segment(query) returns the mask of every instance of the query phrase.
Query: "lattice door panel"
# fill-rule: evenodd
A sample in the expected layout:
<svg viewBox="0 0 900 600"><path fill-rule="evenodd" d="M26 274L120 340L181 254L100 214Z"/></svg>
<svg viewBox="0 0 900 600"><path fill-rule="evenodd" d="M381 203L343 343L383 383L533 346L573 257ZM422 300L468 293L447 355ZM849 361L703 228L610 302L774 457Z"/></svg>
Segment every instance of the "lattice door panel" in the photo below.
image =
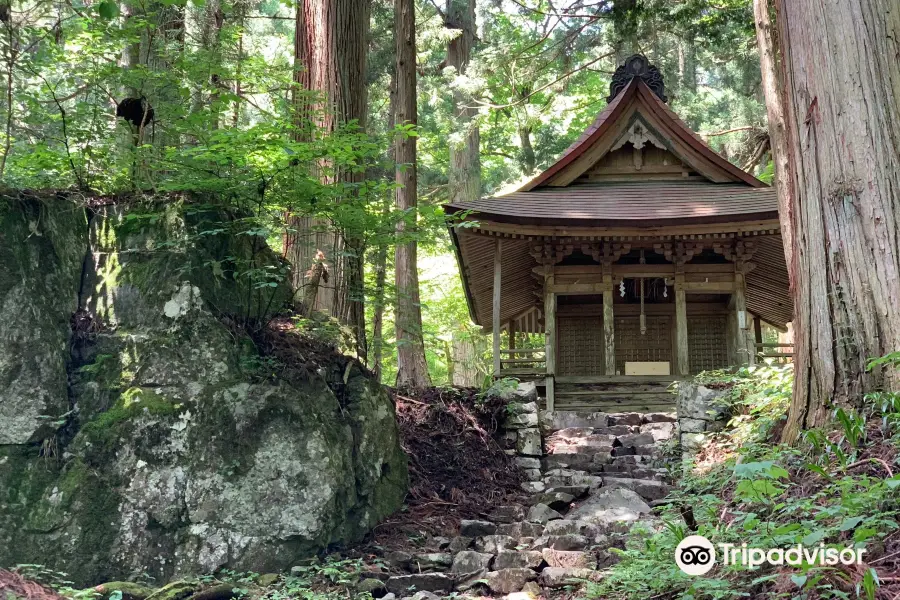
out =
<svg viewBox="0 0 900 600"><path fill-rule="evenodd" d="M688 318L688 338L690 373L694 374L709 370L719 369L728 366L728 361L726 337L727 328L726 317L722 315L709 315L705 316L692 316Z"/></svg>
<svg viewBox="0 0 900 600"><path fill-rule="evenodd" d="M661 361L672 362L672 337L670 316L653 316L647 315L646 320L646 333L641 335L639 317L616 317L615 322L615 340L616 368L618 372L624 374L625 370L625 362L656 362Z"/></svg>
<svg viewBox="0 0 900 600"><path fill-rule="evenodd" d="M598 317L585 317L559 316L557 320L558 339L557 344L557 374L562 375L603 375L603 338L602 319Z"/></svg>

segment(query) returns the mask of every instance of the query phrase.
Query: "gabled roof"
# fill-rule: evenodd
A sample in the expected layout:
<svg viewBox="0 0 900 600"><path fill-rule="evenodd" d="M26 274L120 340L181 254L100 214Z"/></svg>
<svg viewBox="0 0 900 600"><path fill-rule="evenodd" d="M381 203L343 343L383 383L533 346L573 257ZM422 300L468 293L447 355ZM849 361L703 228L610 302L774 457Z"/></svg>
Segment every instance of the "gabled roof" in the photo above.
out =
<svg viewBox="0 0 900 600"><path fill-rule="evenodd" d="M606 153L623 131L623 125L637 112L651 127L659 132L673 144L672 152L700 173L712 175L711 180L719 182L742 182L753 187L765 187L764 183L731 163L714 151L675 114L640 78L633 78L596 118L592 124L562 155L554 164L519 190L525 192L552 185L554 178L567 169L577 169L577 162L599 146L601 153L588 156L582 172Z"/></svg>

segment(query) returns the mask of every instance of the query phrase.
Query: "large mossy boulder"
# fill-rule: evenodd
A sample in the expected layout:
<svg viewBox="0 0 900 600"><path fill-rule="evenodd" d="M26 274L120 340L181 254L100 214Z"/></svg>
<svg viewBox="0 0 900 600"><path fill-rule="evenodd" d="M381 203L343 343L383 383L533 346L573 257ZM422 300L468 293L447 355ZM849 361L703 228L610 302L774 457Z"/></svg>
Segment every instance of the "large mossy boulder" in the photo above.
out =
<svg viewBox="0 0 900 600"><path fill-rule="evenodd" d="M59 358L68 381L61 389L53 416L72 411L55 431L20 436L0 446L0 564L41 563L70 573L79 585L149 575L160 581L187 574L211 572L223 567L261 572L282 569L331 545L355 541L401 506L407 487L407 460L400 447L393 403L387 393L353 359L308 345L303 352L260 353L267 318L290 301L284 266L261 241L238 227L239 220L220 211L177 205L94 209L82 223L84 276L71 279L71 288L59 290L60 312L76 313L72 334L56 332L57 345L46 344ZM0 243L0 252L15 252L2 246L23 243L19 229ZM14 394L4 398L14 412L17 405L30 406L25 396ZM59 327L59 320L35 320L33 328ZM27 265L8 270L28 279L32 272ZM61 304L74 295L80 302ZM43 205L42 212L62 209Z"/></svg>

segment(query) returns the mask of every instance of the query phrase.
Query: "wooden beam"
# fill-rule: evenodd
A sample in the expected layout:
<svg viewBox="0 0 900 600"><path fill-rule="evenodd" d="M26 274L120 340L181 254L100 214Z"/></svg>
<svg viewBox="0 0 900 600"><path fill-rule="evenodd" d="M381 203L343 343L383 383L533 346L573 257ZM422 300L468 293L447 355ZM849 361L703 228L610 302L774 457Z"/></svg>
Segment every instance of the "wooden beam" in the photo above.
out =
<svg viewBox="0 0 900 600"><path fill-rule="evenodd" d="M464 219L468 221L477 221L479 224L478 231L529 236L552 237L573 237L597 239L604 238L619 238L634 237L642 239L670 236L703 235L723 235L739 233L767 232L772 231L774 235L781 231L778 218L716 224L702 223L690 225L611 227L532 225L521 225L492 221L484 215L474 215ZM475 235L477 231L469 231L468 233Z"/></svg>
<svg viewBox="0 0 900 600"><path fill-rule="evenodd" d="M607 284L603 283L585 283L583 284L556 284L549 286L550 291L556 294L600 294L607 290ZM612 288L611 282L608 286L611 292Z"/></svg>
<svg viewBox="0 0 900 600"><path fill-rule="evenodd" d="M501 278L502 250L502 239L495 239L494 256L493 297L492 312L493 354L494 373L499 373L501 366L500 341L500 330Z"/></svg>
<svg viewBox="0 0 900 600"><path fill-rule="evenodd" d="M545 379L546 406L546 410L551 411L551 412L555 410L555 383L553 375L548 375Z"/></svg>
<svg viewBox="0 0 900 600"><path fill-rule="evenodd" d="M761 325L762 322L760 318L757 317L754 321L754 327L755 341L757 345L762 344L763 341Z"/></svg>
<svg viewBox="0 0 900 600"><path fill-rule="evenodd" d="M676 366L678 374L684 376L688 375L690 370L689 361L688 327L687 316L687 307L684 277L684 273L676 273L675 278L676 332Z"/></svg>
<svg viewBox="0 0 900 600"><path fill-rule="evenodd" d="M733 295L736 325L735 330L735 348L738 364L752 364L754 352L752 352L748 346L748 329L750 326L750 316L747 311L746 298L745 292L746 288L746 284L744 275L740 270L736 270L735 279L735 287Z"/></svg>
<svg viewBox="0 0 900 600"><path fill-rule="evenodd" d="M612 286L612 274L604 274L604 281L605 287L603 293L603 314L604 348L605 366L604 373L609 376L616 376L615 339L614 310L614 298Z"/></svg>

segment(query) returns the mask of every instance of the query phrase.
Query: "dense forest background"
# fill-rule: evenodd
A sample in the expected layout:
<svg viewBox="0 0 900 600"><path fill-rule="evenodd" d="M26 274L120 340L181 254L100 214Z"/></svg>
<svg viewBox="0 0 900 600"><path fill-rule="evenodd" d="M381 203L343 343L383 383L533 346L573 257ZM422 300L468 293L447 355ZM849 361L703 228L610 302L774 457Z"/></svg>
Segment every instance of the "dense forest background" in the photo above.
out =
<svg viewBox="0 0 900 600"><path fill-rule="evenodd" d="M396 382L398 353L424 345L427 370L400 382L481 384L486 368L482 332L470 322L441 204L511 190L550 164L604 108L611 74L627 55L643 52L663 73L670 106L723 156L770 182L772 168L752 4L745 0L708 1L448 0L308 0L297 2L229 0L25 0L1 5L0 180L11 189L74 189L88 197L176 194L227 204L244 215L244 234L265 239L292 262L299 309L308 318L319 308L337 320L310 319L307 327L341 340L388 383ZM257 287L287 274L247 272ZM418 268L418 287L406 277L410 263ZM404 66L404 42L415 62ZM224 264L209 264L216 274L229 271Z"/></svg>

